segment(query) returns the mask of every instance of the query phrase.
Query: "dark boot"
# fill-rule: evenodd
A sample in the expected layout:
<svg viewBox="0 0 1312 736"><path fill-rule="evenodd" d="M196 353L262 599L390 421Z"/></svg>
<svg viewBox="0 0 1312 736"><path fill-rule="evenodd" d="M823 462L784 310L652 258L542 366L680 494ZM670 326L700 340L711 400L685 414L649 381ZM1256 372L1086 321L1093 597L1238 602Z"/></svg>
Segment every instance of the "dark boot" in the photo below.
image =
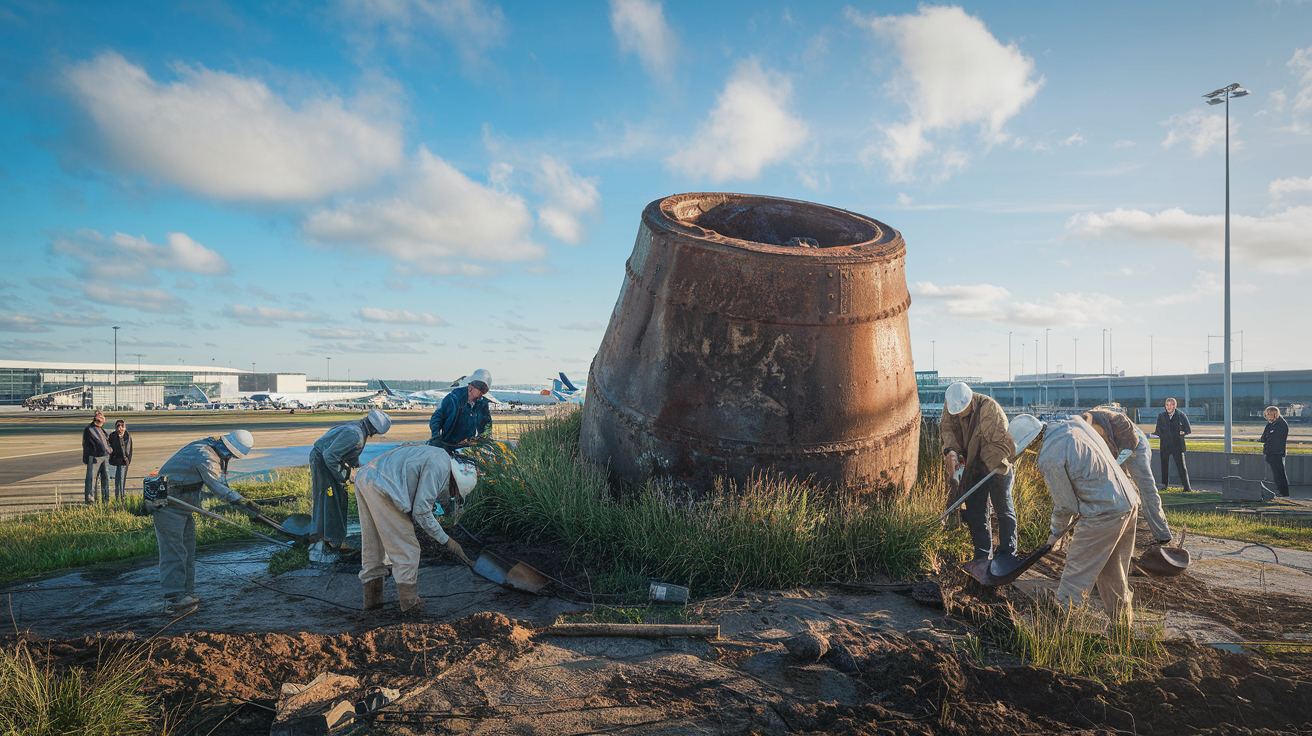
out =
<svg viewBox="0 0 1312 736"><path fill-rule="evenodd" d="M400 608L402 612L413 612L418 613L426 605L424 600L419 597L417 590L417 584L405 584L397 583L400 602Z"/></svg>
<svg viewBox="0 0 1312 736"><path fill-rule="evenodd" d="M384 581L382 577L367 581L363 585L363 606L365 610L374 610L382 607L384 596Z"/></svg>

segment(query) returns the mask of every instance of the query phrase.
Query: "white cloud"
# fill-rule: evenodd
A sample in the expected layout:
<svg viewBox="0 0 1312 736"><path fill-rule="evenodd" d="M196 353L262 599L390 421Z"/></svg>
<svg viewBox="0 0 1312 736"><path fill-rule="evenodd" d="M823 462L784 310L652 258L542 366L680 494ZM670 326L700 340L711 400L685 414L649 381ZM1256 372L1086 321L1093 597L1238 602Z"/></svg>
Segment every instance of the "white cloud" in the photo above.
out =
<svg viewBox="0 0 1312 736"><path fill-rule="evenodd" d="M176 67L177 81L162 84L115 52L104 52L93 59L70 66L65 73L73 95L95 123L111 165L216 198L238 200L310 200L368 183L403 164L402 131L390 103L374 96L351 106L334 95L313 96L294 106L274 93L260 80L183 64Z"/></svg>
<svg viewBox="0 0 1312 736"><path fill-rule="evenodd" d="M562 329L584 331L597 331L605 328L605 324L596 320L589 320L564 324L560 326Z"/></svg>
<svg viewBox="0 0 1312 736"><path fill-rule="evenodd" d="M365 307L355 312L354 316L363 321L384 323L411 324L439 326L445 326L449 324L440 317L426 312L412 312L404 310L388 310L371 307Z"/></svg>
<svg viewBox="0 0 1312 736"><path fill-rule="evenodd" d="M1291 177L1272 181L1269 185L1268 190L1271 197L1278 199L1288 194L1304 192L1312 192L1312 177L1303 178Z"/></svg>
<svg viewBox="0 0 1312 736"><path fill-rule="evenodd" d="M1134 141L1123 139L1117 141L1112 145L1113 149L1118 149L1132 147L1136 145Z"/></svg>
<svg viewBox="0 0 1312 736"><path fill-rule="evenodd" d="M1200 257L1215 260L1223 258L1224 215L1192 215L1176 207L1155 213L1119 208L1107 213L1087 213L1074 216L1067 222L1068 238L1119 243L1163 242L1184 245ZM1232 247L1239 262L1257 265L1270 270L1301 270L1312 266L1312 241L1306 234L1312 230L1312 207L1291 207L1283 211L1258 217L1232 214Z"/></svg>
<svg viewBox="0 0 1312 736"><path fill-rule="evenodd" d="M341 0L340 4L353 28L351 36L368 47L374 43L366 34L377 29L386 32L388 44L409 47L417 33L433 28L455 46L463 64L470 68L485 65L487 52L503 43L505 36L505 16L499 5L486 3L481 0Z"/></svg>
<svg viewBox="0 0 1312 736"><path fill-rule="evenodd" d="M792 86L787 77L763 70L757 61L751 60L740 64L717 99L716 105L694 135L692 143L669 158L666 165L694 177L720 182L732 179L752 180L757 177L763 167L784 159L807 140L808 130L804 123L790 114Z"/></svg>
<svg viewBox="0 0 1312 736"><path fill-rule="evenodd" d="M1168 149L1179 143L1188 143L1194 156L1202 156L1213 147L1223 145L1226 137L1226 121L1224 115L1207 112L1201 109L1195 109L1175 115L1160 123L1170 128L1162 146ZM1240 148L1237 138L1238 123L1230 122L1231 148Z"/></svg>
<svg viewBox="0 0 1312 736"><path fill-rule="evenodd" d="M942 304L941 309L950 317L980 321L1030 326L1075 329L1120 322L1124 304L1119 300L1103 293L1056 293L1044 299L1030 302L1016 300L1006 288L989 284L938 286L929 282L920 282L913 285L912 292L917 299L929 300L932 304Z"/></svg>
<svg viewBox="0 0 1312 736"><path fill-rule="evenodd" d="M1155 297L1147 304L1152 307L1171 306L1195 302L1223 293L1223 285L1215 273L1200 270L1196 272L1195 282L1189 289L1173 294L1167 294Z"/></svg>
<svg viewBox="0 0 1312 736"><path fill-rule="evenodd" d="M536 190L545 200L538 210L538 218L543 227L554 236L568 243L577 244L586 238L587 232L581 220L582 216L596 213L600 200L600 195L597 188L598 179L594 177L586 178L577 175L568 165L549 155L543 155L540 159Z"/></svg>
<svg viewBox="0 0 1312 736"><path fill-rule="evenodd" d="M475 182L421 146L414 173L392 198L361 202L347 202L311 213L302 224L306 235L321 242L367 248L403 261L432 266L432 260L461 258L503 262L538 258L545 254L544 248L531 240L533 218L522 197Z"/></svg>
<svg viewBox="0 0 1312 736"><path fill-rule="evenodd" d="M1294 107L1298 110L1312 109L1312 46L1302 49L1298 49L1287 63L1290 70L1299 77L1300 88L1294 99Z"/></svg>
<svg viewBox="0 0 1312 736"><path fill-rule="evenodd" d="M40 318L31 315L23 314L14 314L12 315L0 315L0 332L44 332L51 330Z"/></svg>
<svg viewBox="0 0 1312 736"><path fill-rule="evenodd" d="M107 319L103 316L95 313L77 314L69 314L61 312L55 312L48 315L20 314L0 315L0 332L48 332L52 325L61 326L97 326L107 324Z"/></svg>
<svg viewBox="0 0 1312 736"><path fill-rule="evenodd" d="M370 330L364 330L337 328L317 328L303 330L304 333L311 337L319 339L341 340L364 339L369 339L374 337L374 333Z"/></svg>
<svg viewBox="0 0 1312 736"><path fill-rule="evenodd" d="M1075 145L1077 144L1082 145L1086 142L1084 138L1080 133L1076 132L1063 141L1061 145Z"/></svg>
<svg viewBox="0 0 1312 736"><path fill-rule="evenodd" d="M668 83L678 52L678 40L665 19L662 3L651 0L610 0L610 18L612 30L618 40L621 52L636 54L649 75Z"/></svg>
<svg viewBox="0 0 1312 736"><path fill-rule="evenodd" d="M148 242L145 237L117 233L107 238L96 230L83 229L74 233L56 236L51 243L51 250L57 254L69 256L84 262L78 272L81 278L95 280L131 279L140 282L144 277L153 282L157 280L150 272L156 270L176 271L202 275L228 275L232 270L226 259L215 251L202 245L183 233L177 232L166 233L166 245L158 245Z"/></svg>
<svg viewBox="0 0 1312 736"><path fill-rule="evenodd" d="M1003 45L989 31L983 22L958 7L922 5L915 15L867 17L849 9L848 17L895 44L902 69L890 86L893 94L906 102L910 113L909 121L883 126L885 141L865 151L886 160L893 180L911 180L916 162L937 151L929 135L950 132L976 124L985 143L990 146L1008 139L1004 126L1035 96L1045 80L1036 76L1034 60L1023 53L1015 43ZM938 161L943 178L964 166L968 156L957 150L951 159Z"/></svg>
<svg viewBox="0 0 1312 736"><path fill-rule="evenodd" d="M235 304L229 306L225 311L228 316L235 319L248 326L277 326L280 321L320 321L326 318L322 313L261 306L252 306Z"/></svg>
<svg viewBox="0 0 1312 736"><path fill-rule="evenodd" d="M160 289L139 288L108 284L93 283L70 285L82 293L85 298L101 304L120 307L126 307L148 312L169 314L188 311L189 306L184 300L167 291Z"/></svg>

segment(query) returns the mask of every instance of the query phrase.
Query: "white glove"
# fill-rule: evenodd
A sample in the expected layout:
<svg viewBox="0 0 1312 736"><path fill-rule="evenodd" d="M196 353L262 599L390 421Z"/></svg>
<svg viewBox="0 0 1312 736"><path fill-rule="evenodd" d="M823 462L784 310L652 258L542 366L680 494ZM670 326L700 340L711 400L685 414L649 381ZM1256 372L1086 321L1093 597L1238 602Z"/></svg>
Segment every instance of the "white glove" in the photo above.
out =
<svg viewBox="0 0 1312 736"><path fill-rule="evenodd" d="M1116 461L1118 465L1123 465L1126 460L1134 453L1134 450L1128 449L1124 449L1126 450L1121 450L1117 457Z"/></svg>

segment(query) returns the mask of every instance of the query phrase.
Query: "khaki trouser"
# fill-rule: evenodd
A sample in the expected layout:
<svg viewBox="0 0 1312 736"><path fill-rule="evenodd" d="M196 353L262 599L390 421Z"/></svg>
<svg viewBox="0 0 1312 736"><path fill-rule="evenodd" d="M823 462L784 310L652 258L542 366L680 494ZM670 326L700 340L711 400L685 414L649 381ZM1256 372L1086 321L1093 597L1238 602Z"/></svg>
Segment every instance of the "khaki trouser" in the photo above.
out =
<svg viewBox="0 0 1312 736"><path fill-rule="evenodd" d="M398 509L383 489L369 482L367 478L356 480L355 488L361 526L362 542L361 546L362 568L358 578L363 582L384 577L386 573L385 558L390 558L393 576L397 584L417 584L421 550L411 517Z"/></svg>
<svg viewBox="0 0 1312 736"><path fill-rule="evenodd" d="M1114 619L1123 612L1127 622L1132 621L1132 594L1128 579L1135 538L1138 510L1137 506L1126 513L1078 520L1067 554L1066 562L1056 597L1061 602L1081 602L1091 591L1096 581L1099 595L1109 616Z"/></svg>

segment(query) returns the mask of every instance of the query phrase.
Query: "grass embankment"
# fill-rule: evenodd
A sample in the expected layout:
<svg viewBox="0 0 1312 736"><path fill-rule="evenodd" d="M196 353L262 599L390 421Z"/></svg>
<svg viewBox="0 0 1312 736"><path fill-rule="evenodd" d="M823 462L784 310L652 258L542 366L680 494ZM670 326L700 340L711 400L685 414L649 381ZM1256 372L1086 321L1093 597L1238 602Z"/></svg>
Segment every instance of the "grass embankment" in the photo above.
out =
<svg viewBox="0 0 1312 736"><path fill-rule="evenodd" d="M1223 452L1225 443L1218 441L1187 440L1188 451ZM1233 441L1232 445L1234 453L1251 454L1262 454L1262 444L1257 442ZM1303 444L1295 440L1290 440L1287 446L1287 453L1292 454L1312 454L1312 445ZM1150 445L1155 453L1159 448L1159 439L1149 439Z"/></svg>
<svg viewBox="0 0 1312 736"><path fill-rule="evenodd" d="M867 578L878 571L895 578L909 578L964 558L970 551L964 529L947 529L937 522L945 501L937 429L930 424L922 434L920 478L904 499L887 501L821 493L803 482L758 476L741 485L725 484L697 499L653 483L619 498L613 494L605 474L579 460L580 412L575 411L523 434L513 459L488 455L470 520L525 540L563 547L578 561L599 572L598 588L630 592L652 577L689 586L699 595L742 587L772 588ZM1047 535L1049 500L1030 458L1021 467L1015 492L1023 549L1039 545Z"/></svg>
<svg viewBox="0 0 1312 736"><path fill-rule="evenodd" d="M1241 541L1312 551L1312 523L1305 519L1293 518L1287 520L1275 517L1210 510L1206 507L1178 508L1183 505L1204 504L1222 504L1220 492L1193 492L1186 494L1178 487L1160 493L1166 518L1177 534L1183 525L1187 523L1190 533ZM1227 506L1237 506L1259 512L1265 508L1276 508L1265 504L1226 503Z"/></svg>
<svg viewBox="0 0 1312 736"><path fill-rule="evenodd" d="M1165 655L1160 625L1148 628L1137 635L1133 627L1122 617L1109 625L1100 610L1088 604L1065 606L1056 605L1051 598L1039 599L1024 612L1011 610L1012 630L1001 640L1002 647L1020 657L1025 663L1059 670L1066 673L1119 683L1130 680L1147 666ZM972 654L981 661L982 647Z"/></svg>
<svg viewBox="0 0 1312 736"><path fill-rule="evenodd" d="M145 513L139 496L126 501L71 506L0 521L0 584L61 569L158 553L152 518ZM308 467L280 471L276 482L248 485L234 484L233 488L254 500L295 494L292 502L263 506L264 514L279 522L294 513L309 513L310 507L308 497L309 478ZM218 512L240 524L241 528L196 515L197 546L251 537L243 528L269 533L269 528L252 521L242 513L232 508L215 508ZM354 511L353 493L350 507Z"/></svg>
<svg viewBox="0 0 1312 736"><path fill-rule="evenodd" d="M0 650L0 733L30 736L63 736L70 733L91 736L131 736L154 733L152 714L155 708L150 700L139 692L145 673L144 663L127 654L105 660L89 671L81 668L57 669L37 661L25 642L20 642Z"/></svg>

